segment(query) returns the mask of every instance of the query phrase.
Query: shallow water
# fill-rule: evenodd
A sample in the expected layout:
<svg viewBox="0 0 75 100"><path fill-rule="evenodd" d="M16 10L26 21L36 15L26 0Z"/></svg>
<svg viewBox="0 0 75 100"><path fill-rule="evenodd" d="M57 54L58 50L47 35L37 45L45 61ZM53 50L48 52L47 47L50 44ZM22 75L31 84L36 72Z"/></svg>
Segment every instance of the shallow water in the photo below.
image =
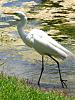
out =
<svg viewBox="0 0 75 100"><path fill-rule="evenodd" d="M41 2L41 0L17 0L19 1L16 0L14 1L5 3L1 6L6 7L13 7L11 6L19 7L23 6L24 1L25 2L29 2L33 1L37 2Z"/></svg>
<svg viewBox="0 0 75 100"><path fill-rule="evenodd" d="M33 84L37 84L38 79L40 74L41 68L41 56L35 52L36 51L24 45L19 45L15 47L15 45L13 48L9 48L8 46L8 48L5 46L0 46L1 50L0 48L0 55L1 63L3 63L2 67L1 65L0 68L0 72L3 72L7 74L8 75L12 76L16 76L20 78L24 78L30 80ZM45 69L43 73L43 75L41 81L41 86L43 87L52 89L53 88L57 89L58 87L58 89L62 88L59 79L58 69L56 63L54 62L49 58L46 58L45 56ZM75 75L75 59L71 58L68 58L63 61L65 62L61 62L60 60L60 66L63 79L67 80L67 82L66 82L68 86L69 92L71 94L73 94L75 91L75 77L74 79ZM29 58L31 57L31 52L33 56L33 58ZM15 48L17 47L17 49Z"/></svg>

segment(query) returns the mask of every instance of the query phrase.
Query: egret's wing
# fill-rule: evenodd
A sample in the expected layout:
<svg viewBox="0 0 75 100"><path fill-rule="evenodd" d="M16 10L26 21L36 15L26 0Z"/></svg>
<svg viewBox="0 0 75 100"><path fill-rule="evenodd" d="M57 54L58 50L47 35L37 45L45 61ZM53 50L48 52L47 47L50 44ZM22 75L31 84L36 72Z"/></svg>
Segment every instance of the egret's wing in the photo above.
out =
<svg viewBox="0 0 75 100"><path fill-rule="evenodd" d="M51 38L51 40L54 40L50 42L50 40L47 35L47 37L43 37L43 36L40 37L40 36L36 35L34 36L34 47L38 52L42 54L49 54L56 57L58 56L62 58L64 58L68 56L67 53L63 50L61 48L63 48L61 45L58 44L54 39ZM59 45L59 46L56 46L57 44ZM56 43L56 44L55 44ZM60 46L60 47L59 47Z"/></svg>
<svg viewBox="0 0 75 100"><path fill-rule="evenodd" d="M47 40L48 42L53 45L57 48L58 48L63 51L69 55L70 54L71 56L72 53L67 49L60 44L52 38L49 36L48 35Z"/></svg>
<svg viewBox="0 0 75 100"><path fill-rule="evenodd" d="M54 56L58 56L59 57L60 56L62 58L66 57L71 54L71 52L61 45L56 41L54 39L47 35L48 34L44 32L44 31L36 29L34 29L29 33L33 34L33 38L34 42L33 41L34 46L33 44L34 47L39 53L44 54L49 54Z"/></svg>
<svg viewBox="0 0 75 100"><path fill-rule="evenodd" d="M51 44L57 48L58 48L62 51L68 54L73 54L71 52L61 45L51 37L47 35L48 34L43 31L38 29L33 29L32 33L36 34L39 38L40 36L40 39L44 39L44 41L49 42L47 43Z"/></svg>
<svg viewBox="0 0 75 100"><path fill-rule="evenodd" d="M38 29L32 29L30 33L31 34L36 35L40 37L46 37L47 35L48 34L43 31Z"/></svg>

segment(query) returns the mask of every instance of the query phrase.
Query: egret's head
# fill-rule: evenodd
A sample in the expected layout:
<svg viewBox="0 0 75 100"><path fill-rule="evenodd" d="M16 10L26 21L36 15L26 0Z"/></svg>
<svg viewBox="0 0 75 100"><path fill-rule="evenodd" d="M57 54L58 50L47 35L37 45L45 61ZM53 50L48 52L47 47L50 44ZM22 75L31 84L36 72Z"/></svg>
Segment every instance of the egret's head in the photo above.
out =
<svg viewBox="0 0 75 100"><path fill-rule="evenodd" d="M18 17L14 19L16 20L14 21L18 24L21 23L25 23L27 21L27 17L26 16L23 12L19 11L12 11L10 12L4 12L4 14L10 15L14 15Z"/></svg>

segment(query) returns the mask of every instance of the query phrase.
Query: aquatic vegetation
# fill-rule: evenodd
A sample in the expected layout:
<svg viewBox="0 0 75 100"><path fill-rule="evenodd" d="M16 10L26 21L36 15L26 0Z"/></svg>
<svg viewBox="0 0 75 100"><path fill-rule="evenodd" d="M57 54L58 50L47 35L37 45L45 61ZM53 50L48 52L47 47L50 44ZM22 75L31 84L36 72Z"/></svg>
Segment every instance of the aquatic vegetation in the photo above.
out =
<svg viewBox="0 0 75 100"><path fill-rule="evenodd" d="M55 28L60 30L60 34L63 34L66 35L64 34L69 35L70 38L75 38L75 25L63 24L57 26L55 26L57 27Z"/></svg>

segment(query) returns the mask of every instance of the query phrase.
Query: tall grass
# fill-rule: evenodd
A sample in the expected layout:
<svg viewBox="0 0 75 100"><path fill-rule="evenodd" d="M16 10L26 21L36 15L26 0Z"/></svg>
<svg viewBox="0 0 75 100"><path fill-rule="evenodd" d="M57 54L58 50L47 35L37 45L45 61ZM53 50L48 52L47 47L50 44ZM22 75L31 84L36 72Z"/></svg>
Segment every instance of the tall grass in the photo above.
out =
<svg viewBox="0 0 75 100"><path fill-rule="evenodd" d="M24 81L26 80L22 80L15 78L17 77L12 77L6 76L2 74L0 74L0 100L75 100L75 98L66 97L65 95L65 97L61 95L57 95L59 94L53 92L43 91L38 88L33 87L29 85Z"/></svg>

